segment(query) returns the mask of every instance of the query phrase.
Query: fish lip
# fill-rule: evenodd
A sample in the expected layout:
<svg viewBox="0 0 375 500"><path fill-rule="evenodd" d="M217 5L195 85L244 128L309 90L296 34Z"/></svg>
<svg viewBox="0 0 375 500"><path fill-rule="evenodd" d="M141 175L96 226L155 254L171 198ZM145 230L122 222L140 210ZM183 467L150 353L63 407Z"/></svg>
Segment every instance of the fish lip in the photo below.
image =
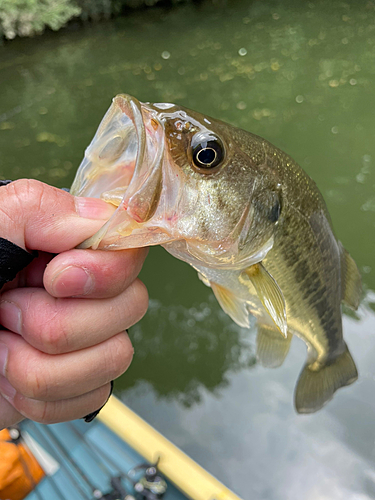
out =
<svg viewBox="0 0 375 500"><path fill-rule="evenodd" d="M146 141L146 133L142 113L142 104L135 98L127 94L118 94L113 100L114 103L118 104L121 110L130 118L133 123L137 137L138 143L137 153L135 165L131 181L132 183L135 176L139 175L144 160Z"/></svg>
<svg viewBox="0 0 375 500"><path fill-rule="evenodd" d="M158 117L158 113L146 104L138 101L136 103L132 102L131 105L134 110L134 121L139 145L137 159L131 182L123 198L123 207L134 220L138 223L145 223L151 219L157 210L161 198L163 175L163 165L165 145L164 142L164 127L162 122Z"/></svg>
<svg viewBox="0 0 375 500"><path fill-rule="evenodd" d="M103 118L79 168L72 186L72 194L79 196L90 196L100 198L117 206L117 210L102 228L93 236L82 243L80 248L131 248L164 243L172 240L168 225L163 225L162 236L158 236L157 241L153 242L146 235L155 234L158 225L164 218L165 201L160 204L161 198L165 195L163 187L165 143L165 134L164 125L157 111L127 94L119 94L112 100L112 104ZM117 137L123 138L122 149L116 150L116 141L113 147L111 141ZM103 164L103 151L106 158ZM123 246L126 238L127 245Z"/></svg>
<svg viewBox="0 0 375 500"><path fill-rule="evenodd" d="M100 198L118 205L131 182L135 173L139 171L144 159L146 140L146 134L141 111L141 103L135 98L126 94L119 94L112 99L112 103L103 118L91 142L85 151L85 155L78 169L70 191L74 196L84 196ZM123 194L118 202L113 202L113 188L123 188ZM113 145L115 139L120 139L118 148Z"/></svg>

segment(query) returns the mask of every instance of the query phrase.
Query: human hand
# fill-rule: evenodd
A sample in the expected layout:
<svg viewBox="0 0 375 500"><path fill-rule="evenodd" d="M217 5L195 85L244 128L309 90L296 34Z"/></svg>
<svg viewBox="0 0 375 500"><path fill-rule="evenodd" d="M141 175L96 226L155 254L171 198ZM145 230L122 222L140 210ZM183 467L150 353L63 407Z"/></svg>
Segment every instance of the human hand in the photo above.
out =
<svg viewBox="0 0 375 500"><path fill-rule="evenodd" d="M132 359L133 348L125 330L141 319L147 310L148 298L145 286L136 278L147 254L147 249L127 250L113 252L74 249L76 245L96 232L113 213L114 208L103 201L89 198L76 198L65 192L34 180L20 180L0 188L0 236L29 251L38 250L38 256L11 282L6 284L0 291L0 383L0 429L18 422L26 417L42 423L65 421L82 417L100 408L108 398L111 381L126 371Z"/></svg>

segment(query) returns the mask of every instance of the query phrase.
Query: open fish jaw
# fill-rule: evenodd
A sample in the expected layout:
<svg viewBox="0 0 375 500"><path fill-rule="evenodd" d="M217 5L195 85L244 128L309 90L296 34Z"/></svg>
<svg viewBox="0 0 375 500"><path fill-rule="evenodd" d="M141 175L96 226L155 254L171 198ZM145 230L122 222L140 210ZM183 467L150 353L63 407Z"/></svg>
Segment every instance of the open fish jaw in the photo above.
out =
<svg viewBox="0 0 375 500"><path fill-rule="evenodd" d="M139 157L140 143L136 129L133 109L128 103L128 99L122 96L117 96L102 120L92 141L85 152L85 156L79 168L71 189L71 193L76 196L94 197L98 198L102 197L106 198L106 192L116 188L126 190L133 176L136 161Z"/></svg>
<svg viewBox="0 0 375 500"><path fill-rule="evenodd" d="M172 238L160 229L161 221L156 218L160 234L156 234L156 229L144 225L155 213L159 203L162 187L162 167L164 147L163 128L150 111L142 107L141 103L133 97L123 94L115 97L109 109L105 115L91 143L85 152L85 156L79 168L71 189L73 195L100 198L119 207L107 223L94 235L79 246L83 248L130 248L160 244Z"/></svg>

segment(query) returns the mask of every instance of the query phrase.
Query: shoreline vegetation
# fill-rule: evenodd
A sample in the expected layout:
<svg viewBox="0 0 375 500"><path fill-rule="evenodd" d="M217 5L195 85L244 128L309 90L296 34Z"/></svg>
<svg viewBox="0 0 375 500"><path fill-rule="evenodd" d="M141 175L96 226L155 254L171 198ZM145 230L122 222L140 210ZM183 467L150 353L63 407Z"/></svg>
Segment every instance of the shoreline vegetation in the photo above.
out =
<svg viewBox="0 0 375 500"><path fill-rule="evenodd" d="M41 34L47 29L56 31L65 26L71 21L82 22L106 20L119 15L124 15L131 10L136 9L151 7L157 4L169 6L183 2L185 0L0 0L0 43L5 40L11 40L17 37L30 37Z"/></svg>

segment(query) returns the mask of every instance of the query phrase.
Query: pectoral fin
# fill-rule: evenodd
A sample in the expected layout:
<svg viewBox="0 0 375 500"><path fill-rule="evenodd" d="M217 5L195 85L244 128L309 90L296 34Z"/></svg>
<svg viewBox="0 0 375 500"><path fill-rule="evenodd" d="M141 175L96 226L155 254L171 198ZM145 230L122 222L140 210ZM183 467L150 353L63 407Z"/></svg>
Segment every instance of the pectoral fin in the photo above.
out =
<svg viewBox="0 0 375 500"><path fill-rule="evenodd" d="M341 244L340 242L341 260L341 266L342 288L342 300L351 308L355 310L358 308L362 292L362 285L360 273L354 260Z"/></svg>
<svg viewBox="0 0 375 500"><path fill-rule="evenodd" d="M212 286L211 285L209 281L202 273L198 272L198 278L208 287Z"/></svg>
<svg viewBox="0 0 375 500"><path fill-rule="evenodd" d="M258 263L246 269L244 272L251 281L257 293L258 297L278 329L285 338L287 337L286 306L284 297L278 285L271 275L266 270L262 264Z"/></svg>
<svg viewBox="0 0 375 500"><path fill-rule="evenodd" d="M240 327L250 328L249 315L245 302L241 300L233 293L229 290L215 283L211 282L210 283L213 291L220 305L226 314L228 314Z"/></svg>
<svg viewBox="0 0 375 500"><path fill-rule="evenodd" d="M281 337L278 329L268 325L258 324L257 347L257 358L262 365L269 368L275 368L282 365L289 351L292 338L292 334L288 333L286 338Z"/></svg>

